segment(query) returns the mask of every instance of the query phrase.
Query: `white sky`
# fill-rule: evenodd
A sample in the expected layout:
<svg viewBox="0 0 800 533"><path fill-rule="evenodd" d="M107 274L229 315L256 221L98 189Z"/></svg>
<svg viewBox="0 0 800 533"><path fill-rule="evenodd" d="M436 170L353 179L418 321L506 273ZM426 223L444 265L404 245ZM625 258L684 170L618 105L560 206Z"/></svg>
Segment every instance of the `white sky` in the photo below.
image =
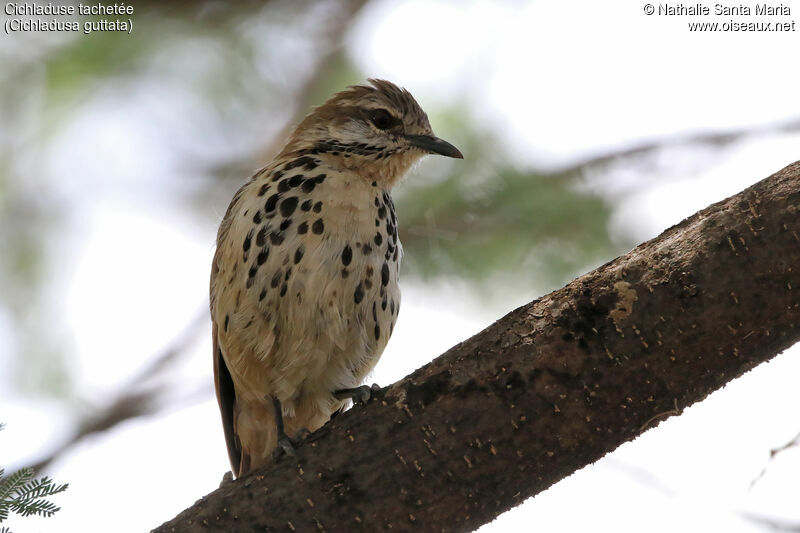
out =
<svg viewBox="0 0 800 533"><path fill-rule="evenodd" d="M800 71L797 67L800 34L688 33L685 19L643 15L643 2L384 2L369 5L347 43L362 71L406 85L423 104L464 99L474 118L509 142L519 160L557 165L628 142L683 132L757 124L800 116ZM78 253L64 256L64 268L54 281L64 287L60 314L73 334L76 375L87 397L100 401L142 363L140 354L156 352L191 320L204 301L215 228L194 226L152 198L128 193L146 181L158 181L159 169L171 164L150 135L158 126L148 114L148 102L129 97L109 115L101 105L87 110L54 144L49 163L54 179L65 169L83 169L61 186L67 196L91 189L81 219L71 220L68 230ZM763 480L751 491L747 486L767 463L768 452L797 434L800 406L795 393L800 364L795 349L743 377L710 398L483 528L487 531L674 531L760 531L741 517L746 512L800 522L800 450L787 451L770 466ZM215 487L228 464L210 386L207 400L190 408L167 412L144 423L133 421L79 447L56 465L51 475L72 485L57 501L63 508L56 518L12 523L16 531L109 531L144 531L171 517ZM684 168L679 165L645 180L650 184L623 198L612 223L646 239L693 212L798 159L800 135L767 135L738 144L697 174L668 175ZM483 308L454 282L438 288L404 285L403 310L392 340L373 378L380 384L389 384L478 330L506 310L537 295L518 294L519 301ZM28 455L32 442L53 441L66 426L67 408L1 395L6 430L0 436L4 462ZM210 382L210 342L195 347L185 376L188 383ZM791 20L800 19L800 1L789 1Z"/></svg>

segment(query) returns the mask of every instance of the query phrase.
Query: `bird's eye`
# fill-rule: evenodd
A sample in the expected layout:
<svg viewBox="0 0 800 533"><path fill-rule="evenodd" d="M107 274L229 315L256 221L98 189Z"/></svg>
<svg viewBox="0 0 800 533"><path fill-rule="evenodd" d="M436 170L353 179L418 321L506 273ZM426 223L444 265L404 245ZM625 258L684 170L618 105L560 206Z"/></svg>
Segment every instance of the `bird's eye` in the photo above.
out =
<svg viewBox="0 0 800 533"><path fill-rule="evenodd" d="M385 130L391 128L395 124L396 120L387 110L383 109L377 109L370 112L370 119L375 126L381 130Z"/></svg>

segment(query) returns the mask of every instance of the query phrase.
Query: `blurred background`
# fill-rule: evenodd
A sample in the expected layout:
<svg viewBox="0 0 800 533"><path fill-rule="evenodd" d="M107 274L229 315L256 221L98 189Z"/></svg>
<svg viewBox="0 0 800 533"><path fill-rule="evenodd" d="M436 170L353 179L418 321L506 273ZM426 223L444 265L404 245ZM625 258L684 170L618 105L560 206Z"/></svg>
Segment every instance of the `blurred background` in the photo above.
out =
<svg viewBox="0 0 800 533"><path fill-rule="evenodd" d="M616 257L703 207L735 193L800 158L800 33L688 32L687 17L645 16L641 1L282 1L264 2L134 2L133 33L13 33L0 36L0 423L0 464L11 470L29 464L71 487L54 499L63 509L52 518L10 520L13 531L145 531L170 518L216 487L228 465L212 384L207 288L216 229L234 191L278 150L292 123L330 94L367 77L383 77L408 88L427 111L435 132L463 150L465 161L431 158L422 162L395 191L405 256L401 277L403 308L393 338L370 381L389 385L513 309ZM709 398L482 528L487 532L510 531L800 531L800 402L797 397L798 349L793 349L742 377ZM772 18L722 17L699 20L792 22L800 17L799 0L784 2L792 15Z"/></svg>

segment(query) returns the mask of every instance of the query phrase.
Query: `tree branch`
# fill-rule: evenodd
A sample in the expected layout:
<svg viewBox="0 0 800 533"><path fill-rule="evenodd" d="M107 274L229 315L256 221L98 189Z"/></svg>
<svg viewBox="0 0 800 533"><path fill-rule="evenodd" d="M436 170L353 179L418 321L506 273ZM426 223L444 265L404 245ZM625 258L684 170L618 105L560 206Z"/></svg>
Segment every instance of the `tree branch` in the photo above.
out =
<svg viewBox="0 0 800 533"><path fill-rule="evenodd" d="M156 532L323 531L384 530L469 531L485 523L706 396L759 363L768 360L800 339L800 165L799 161L737 195L709 207L617 259L577 279L565 287L513 311L493 325L392 386L364 406L356 406L311 435L297 450L297 454L233 483L226 484L159 528Z"/></svg>
<svg viewBox="0 0 800 533"><path fill-rule="evenodd" d="M563 173L575 173L590 168L603 167L620 160L629 160L650 155L655 151L667 148L684 146L695 147L724 148L750 137L782 133L791 133L800 130L800 117L793 117L788 119L770 123L737 127L714 131L686 132L638 142L630 146L594 156L583 160L571 167L562 170Z"/></svg>
<svg viewBox="0 0 800 533"><path fill-rule="evenodd" d="M160 353L152 358L126 381L114 395L112 400L79 420L71 435L30 466L37 473L47 470L51 464L87 437L103 433L133 418L153 415L163 408L165 392L169 384L164 380L164 376L171 367L175 367L186 354L193 340L197 338L207 322L207 307L203 306L185 329ZM191 398L196 395L187 394L184 399Z"/></svg>

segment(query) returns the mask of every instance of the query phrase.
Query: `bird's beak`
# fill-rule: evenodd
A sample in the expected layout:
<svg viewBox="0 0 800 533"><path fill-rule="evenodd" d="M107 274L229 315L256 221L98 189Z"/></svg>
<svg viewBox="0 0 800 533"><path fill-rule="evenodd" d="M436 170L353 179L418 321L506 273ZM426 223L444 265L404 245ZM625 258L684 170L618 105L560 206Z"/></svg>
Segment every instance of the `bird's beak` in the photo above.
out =
<svg viewBox="0 0 800 533"><path fill-rule="evenodd" d="M456 147L444 140L434 136L422 135L406 134L405 137L411 145L422 149L428 152L454 158L463 159L463 155Z"/></svg>

